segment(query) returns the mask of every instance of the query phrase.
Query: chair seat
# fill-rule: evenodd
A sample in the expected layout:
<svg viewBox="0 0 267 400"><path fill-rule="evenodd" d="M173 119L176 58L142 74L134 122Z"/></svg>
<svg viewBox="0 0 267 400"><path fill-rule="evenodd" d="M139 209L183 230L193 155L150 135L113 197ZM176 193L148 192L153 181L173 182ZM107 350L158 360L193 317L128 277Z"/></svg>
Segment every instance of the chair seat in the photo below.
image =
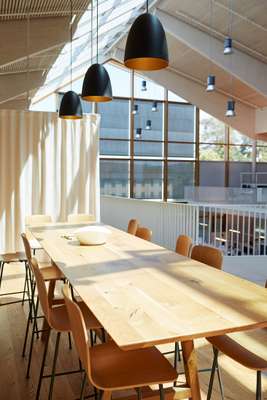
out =
<svg viewBox="0 0 267 400"><path fill-rule="evenodd" d="M93 383L99 388L104 390L121 389L146 386L145 385L172 382L177 379L178 374L168 361L159 351L156 347L127 351L122 350L112 341L92 347L90 349L91 364L93 365L92 374Z"/></svg>
<svg viewBox="0 0 267 400"><path fill-rule="evenodd" d="M56 306L51 309L51 327L57 331L64 332L70 332L71 330L70 324L65 304L63 305ZM83 314L87 330L93 330L102 328L102 326L93 314L88 308L84 302L79 302L78 304Z"/></svg>
<svg viewBox="0 0 267 400"><path fill-rule="evenodd" d="M227 335L221 335L221 336L206 338L210 343L221 352L235 361L247 368L258 371L263 371L267 370L267 357L265 359L251 351L249 343L249 333L244 334L236 334L231 337ZM245 335L247 335L247 343L246 345ZM264 342L259 343L263 343L264 347L266 346ZM240 341L238 339L240 335Z"/></svg>
<svg viewBox="0 0 267 400"><path fill-rule="evenodd" d="M60 269L54 265L49 265L51 266L47 266L40 268L43 278L46 281L57 280L64 279L64 276Z"/></svg>
<svg viewBox="0 0 267 400"><path fill-rule="evenodd" d="M0 262L10 263L11 262L16 262L27 261L27 260L26 256L24 252L16 252L14 253L1 254L0 257Z"/></svg>

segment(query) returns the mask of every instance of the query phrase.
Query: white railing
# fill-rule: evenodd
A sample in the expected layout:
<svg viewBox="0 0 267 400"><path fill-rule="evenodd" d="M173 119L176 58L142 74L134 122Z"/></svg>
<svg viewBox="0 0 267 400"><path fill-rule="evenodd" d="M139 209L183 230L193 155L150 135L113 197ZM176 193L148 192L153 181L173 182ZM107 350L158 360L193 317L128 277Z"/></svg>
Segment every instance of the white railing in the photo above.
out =
<svg viewBox="0 0 267 400"><path fill-rule="evenodd" d="M267 208L249 205L218 205L196 204L169 203L158 201L140 200L109 196L101 196L101 219L104 223L112 225L121 229L126 230L129 219L133 218L137 218L143 226L149 227L153 232L153 240L154 242L167 248L174 249L177 236L181 234L185 234L190 236L195 244L200 243L211 245L221 248L225 255L233 256L236 255L266 255L267 217Z"/></svg>

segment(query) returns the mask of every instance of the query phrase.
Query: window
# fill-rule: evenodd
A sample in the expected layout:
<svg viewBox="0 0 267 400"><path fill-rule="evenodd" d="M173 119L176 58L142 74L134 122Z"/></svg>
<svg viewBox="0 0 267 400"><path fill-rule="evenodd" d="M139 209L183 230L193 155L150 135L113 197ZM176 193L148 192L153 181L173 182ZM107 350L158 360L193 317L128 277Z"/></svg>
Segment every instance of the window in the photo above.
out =
<svg viewBox="0 0 267 400"><path fill-rule="evenodd" d="M163 191L162 192L163 180L163 162L159 161L143 161L139 160L134 163L134 198L157 199L162 199Z"/></svg>
<svg viewBox="0 0 267 400"><path fill-rule="evenodd" d="M256 158L257 162L267 162L267 142L258 140L257 143L257 149Z"/></svg>
<svg viewBox="0 0 267 400"><path fill-rule="evenodd" d="M199 156L200 160L215 161L223 161L225 158L225 145L207 144L200 144L199 147Z"/></svg>
<svg viewBox="0 0 267 400"><path fill-rule="evenodd" d="M225 127L224 123L211 116L205 112L204 111L200 111L199 122L200 126L199 127L199 137L200 143L225 143Z"/></svg>
<svg viewBox="0 0 267 400"><path fill-rule="evenodd" d="M171 161L173 162L168 162L168 199L173 200L182 200L185 198L186 192L185 190L186 186L194 186L194 162L175 162Z"/></svg>
<svg viewBox="0 0 267 400"><path fill-rule="evenodd" d="M100 177L101 195L112 195L116 196L129 197L129 161L125 160L108 160L100 159Z"/></svg>
<svg viewBox="0 0 267 400"><path fill-rule="evenodd" d="M168 140L178 142L195 142L195 117L194 106L190 105L185 105L170 103L168 110Z"/></svg>

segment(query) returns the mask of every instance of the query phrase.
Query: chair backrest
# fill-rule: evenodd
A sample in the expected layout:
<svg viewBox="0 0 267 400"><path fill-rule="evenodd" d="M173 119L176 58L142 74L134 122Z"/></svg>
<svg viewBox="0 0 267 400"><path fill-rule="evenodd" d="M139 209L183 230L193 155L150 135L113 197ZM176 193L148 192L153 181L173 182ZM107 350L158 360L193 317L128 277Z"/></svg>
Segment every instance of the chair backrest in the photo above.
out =
<svg viewBox="0 0 267 400"><path fill-rule="evenodd" d="M77 223L88 222L92 222L96 221L96 219L94 215L88 214L69 214L67 220L70 223Z"/></svg>
<svg viewBox="0 0 267 400"><path fill-rule="evenodd" d="M84 367L91 382L92 382L91 375L90 355L89 350L89 341L85 323L83 315L78 305L72 300L70 290L67 284L65 284L62 289L62 291L64 298L68 314L70 324L76 348L80 359Z"/></svg>
<svg viewBox="0 0 267 400"><path fill-rule="evenodd" d="M137 219L130 219L128 225L127 231L129 234L136 235L136 234L138 227L139 223Z"/></svg>
<svg viewBox="0 0 267 400"><path fill-rule="evenodd" d="M150 241L151 241L152 236L152 232L149 228L143 227L138 227L136 232L136 236L145 240Z"/></svg>
<svg viewBox="0 0 267 400"><path fill-rule="evenodd" d="M223 257L222 252L218 249L213 247L202 245L197 245L193 247L191 254L191 258L198 261L210 266L221 270L222 268Z"/></svg>
<svg viewBox="0 0 267 400"><path fill-rule="evenodd" d="M27 216L25 218L25 224L28 225L36 225L46 223L51 223L52 221L52 220L51 216L47 215L37 214L29 216Z"/></svg>
<svg viewBox="0 0 267 400"><path fill-rule="evenodd" d="M265 288L267 288L267 279L265 283Z"/></svg>
<svg viewBox="0 0 267 400"><path fill-rule="evenodd" d="M30 244L27 238L25 233L22 233L21 235L23 242L26 256L29 264L31 263L31 260L32 256Z"/></svg>
<svg viewBox="0 0 267 400"><path fill-rule="evenodd" d="M51 320L50 316L51 314L49 304L48 295L46 287L45 282L42 275L38 265L37 260L33 257L30 262L31 264L32 270L34 274L35 279L40 303L45 317L49 325L51 326Z"/></svg>
<svg viewBox="0 0 267 400"><path fill-rule="evenodd" d="M186 257L189 257L189 255L192 243L192 239L189 236L185 235L179 235L176 242L176 253L177 253Z"/></svg>

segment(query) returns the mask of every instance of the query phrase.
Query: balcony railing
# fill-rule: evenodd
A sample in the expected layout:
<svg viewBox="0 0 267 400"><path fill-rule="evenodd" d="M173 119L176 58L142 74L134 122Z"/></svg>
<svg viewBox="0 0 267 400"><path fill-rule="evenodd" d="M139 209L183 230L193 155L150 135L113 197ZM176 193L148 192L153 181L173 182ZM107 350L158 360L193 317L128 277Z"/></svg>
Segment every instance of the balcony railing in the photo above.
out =
<svg viewBox="0 0 267 400"><path fill-rule="evenodd" d="M200 243L215 246L221 249L225 255L231 256L246 255L266 255L267 251L267 245L266 241L267 231L267 206L241 205L217 205L195 204L171 203L156 201L131 199L109 196L101 196L101 218L103 222L125 230L130 218L137 218L143 226L148 226L153 232L153 241L158 244L170 249L174 249L177 236L181 234L189 235L192 239L194 244Z"/></svg>

